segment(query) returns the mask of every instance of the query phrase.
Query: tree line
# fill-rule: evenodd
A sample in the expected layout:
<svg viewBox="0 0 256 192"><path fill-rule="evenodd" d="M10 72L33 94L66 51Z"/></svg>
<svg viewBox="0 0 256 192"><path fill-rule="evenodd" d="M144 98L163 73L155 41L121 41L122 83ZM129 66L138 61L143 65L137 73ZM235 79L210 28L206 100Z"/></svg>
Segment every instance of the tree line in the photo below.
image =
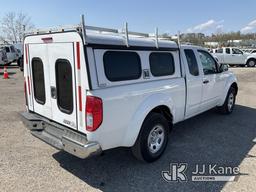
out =
<svg viewBox="0 0 256 192"><path fill-rule="evenodd" d="M26 31L33 29L34 27L33 23L31 22L31 18L26 14L22 12L17 13L13 12L7 12L0 20L0 42L5 43L19 43L23 41L24 33Z"/></svg>
<svg viewBox="0 0 256 192"><path fill-rule="evenodd" d="M218 46L233 46L235 40L241 40L240 46L250 46L254 43L256 43L256 33L253 33L243 34L239 31L237 32L233 32L217 34L213 34L210 36L206 36L202 38L190 38L192 37L185 38L180 40L183 42L189 42L193 44L200 45L204 45L205 42L216 42L220 45Z"/></svg>

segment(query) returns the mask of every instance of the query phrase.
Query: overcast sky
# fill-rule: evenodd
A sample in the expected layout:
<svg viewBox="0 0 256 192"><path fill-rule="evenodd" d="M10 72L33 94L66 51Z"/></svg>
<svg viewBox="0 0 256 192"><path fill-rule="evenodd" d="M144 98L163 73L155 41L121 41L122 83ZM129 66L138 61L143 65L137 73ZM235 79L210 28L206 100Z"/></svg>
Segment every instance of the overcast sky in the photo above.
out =
<svg viewBox="0 0 256 192"><path fill-rule="evenodd" d="M209 34L211 33L236 31L240 30L245 33L250 32L256 32L256 0L210 0L179 1L163 0L129 0L125 1L119 0L68 0L42 0L44 1L26 0L21 1L15 0L5 1L1 4L0 19L6 12L13 11L17 12L21 11L30 15L33 23L37 28L68 24L75 24L79 22L80 16L84 12L86 16L86 24L91 25L117 28L121 28L124 22L127 21L130 29L143 32L154 32L154 28L158 27L161 33L167 32L173 34L179 30L182 32L201 32Z"/></svg>

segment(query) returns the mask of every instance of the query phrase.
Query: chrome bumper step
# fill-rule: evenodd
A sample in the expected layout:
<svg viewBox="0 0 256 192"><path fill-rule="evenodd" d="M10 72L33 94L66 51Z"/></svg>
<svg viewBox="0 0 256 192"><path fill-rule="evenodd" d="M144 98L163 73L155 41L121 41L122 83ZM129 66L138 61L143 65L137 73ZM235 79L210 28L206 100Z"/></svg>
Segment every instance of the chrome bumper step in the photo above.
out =
<svg viewBox="0 0 256 192"><path fill-rule="evenodd" d="M63 150L73 155L83 159L87 158L87 157L100 154L102 151L100 145L96 142L89 142L84 134L74 131L64 126L58 124L36 114L28 112L23 112L20 114L23 122L28 128L31 132L32 135L36 137L59 150Z"/></svg>

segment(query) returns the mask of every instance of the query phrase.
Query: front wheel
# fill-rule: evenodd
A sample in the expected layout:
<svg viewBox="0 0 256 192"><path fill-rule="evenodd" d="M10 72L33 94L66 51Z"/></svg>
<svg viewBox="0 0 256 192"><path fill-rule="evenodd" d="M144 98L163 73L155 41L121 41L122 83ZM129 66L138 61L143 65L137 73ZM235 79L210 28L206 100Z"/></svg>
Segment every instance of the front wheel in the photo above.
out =
<svg viewBox="0 0 256 192"><path fill-rule="evenodd" d="M158 113L152 113L148 115L148 116L145 120L142 126L141 131L134 146L132 148L133 155L138 159L147 162L152 162L158 159L163 153L167 145L169 132L169 126L168 122L163 115L162 115Z"/></svg>
<svg viewBox="0 0 256 192"><path fill-rule="evenodd" d="M222 113L223 114L231 114L233 111L235 105L236 97L236 91L234 87L231 87L229 90L229 91L226 97L225 103L220 107L218 107L218 111Z"/></svg>
<svg viewBox="0 0 256 192"><path fill-rule="evenodd" d="M255 67L256 63L256 60L252 59L249 59L247 62L247 66L250 67Z"/></svg>

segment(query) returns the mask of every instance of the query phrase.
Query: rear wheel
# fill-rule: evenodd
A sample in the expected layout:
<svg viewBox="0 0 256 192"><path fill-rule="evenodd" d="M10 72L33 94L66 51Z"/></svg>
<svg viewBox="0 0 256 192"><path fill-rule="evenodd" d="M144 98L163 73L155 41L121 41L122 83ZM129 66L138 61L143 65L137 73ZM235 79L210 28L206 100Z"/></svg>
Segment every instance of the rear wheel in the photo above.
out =
<svg viewBox="0 0 256 192"><path fill-rule="evenodd" d="M255 67L256 63L256 60L254 59L249 59L247 62L247 66L250 67Z"/></svg>
<svg viewBox="0 0 256 192"><path fill-rule="evenodd" d="M158 113L152 113L148 115L148 116L145 120L142 126L141 131L134 146L132 148L133 155L138 159L147 162L152 162L158 159L163 153L167 145L169 132L169 126L168 122L163 115L162 115Z"/></svg>
<svg viewBox="0 0 256 192"><path fill-rule="evenodd" d="M231 114L233 111L235 105L236 97L236 91L234 87L231 87L229 90L229 91L226 97L225 103L220 107L218 107L218 111L222 113L223 114Z"/></svg>

